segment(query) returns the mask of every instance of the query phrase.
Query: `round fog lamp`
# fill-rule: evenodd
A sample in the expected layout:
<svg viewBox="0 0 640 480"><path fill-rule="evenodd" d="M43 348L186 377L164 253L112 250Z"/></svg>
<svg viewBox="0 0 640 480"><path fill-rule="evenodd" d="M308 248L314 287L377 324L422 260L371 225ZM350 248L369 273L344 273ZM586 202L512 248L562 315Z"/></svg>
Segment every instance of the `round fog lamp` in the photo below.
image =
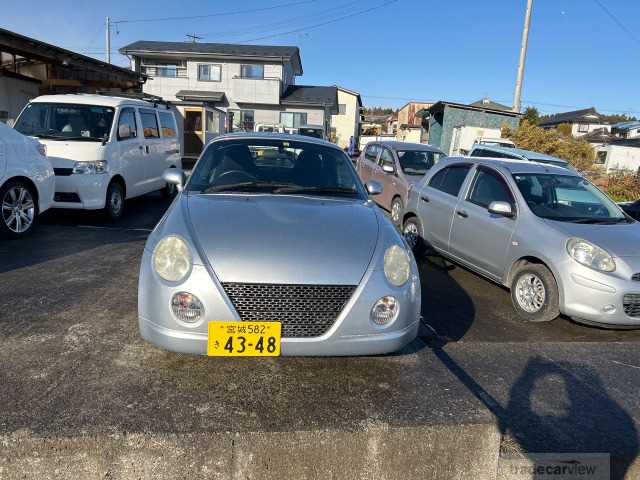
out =
<svg viewBox="0 0 640 480"><path fill-rule="evenodd" d="M202 303L195 295L184 292L180 292L173 295L171 302L171 308L176 318L181 321L188 323L193 323L198 321L202 316L204 309Z"/></svg>
<svg viewBox="0 0 640 480"><path fill-rule="evenodd" d="M379 299L374 305L371 311L370 316L371 321L377 325L382 326L389 324L397 317L399 309L399 304L393 296L386 296Z"/></svg>

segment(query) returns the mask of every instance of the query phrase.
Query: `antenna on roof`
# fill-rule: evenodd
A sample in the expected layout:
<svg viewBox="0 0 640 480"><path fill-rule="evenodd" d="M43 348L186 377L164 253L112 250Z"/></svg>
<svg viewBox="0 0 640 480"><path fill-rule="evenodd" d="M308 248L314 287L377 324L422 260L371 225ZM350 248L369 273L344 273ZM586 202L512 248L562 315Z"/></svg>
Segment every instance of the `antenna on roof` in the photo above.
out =
<svg viewBox="0 0 640 480"><path fill-rule="evenodd" d="M187 34L186 36L192 40L192 43L196 43L197 40L200 40L204 38L205 37L199 36L195 33L193 34Z"/></svg>

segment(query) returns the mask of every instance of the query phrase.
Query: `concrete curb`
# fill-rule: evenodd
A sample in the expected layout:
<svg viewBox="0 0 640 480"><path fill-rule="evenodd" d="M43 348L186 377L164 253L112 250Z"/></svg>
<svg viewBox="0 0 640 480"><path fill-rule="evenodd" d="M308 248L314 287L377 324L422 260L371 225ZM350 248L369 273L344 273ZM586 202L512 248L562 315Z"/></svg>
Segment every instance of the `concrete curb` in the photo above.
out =
<svg viewBox="0 0 640 480"><path fill-rule="evenodd" d="M10 480L26 478L52 479L149 479L206 478L230 480L269 479L350 479L400 480L436 478L440 480L467 478L478 480L494 480L497 471L500 434L494 424L432 425L419 427L391 428L383 424L372 423L357 431L326 431L168 434L102 434L83 437L41 438L24 431L0 436L0 478Z"/></svg>

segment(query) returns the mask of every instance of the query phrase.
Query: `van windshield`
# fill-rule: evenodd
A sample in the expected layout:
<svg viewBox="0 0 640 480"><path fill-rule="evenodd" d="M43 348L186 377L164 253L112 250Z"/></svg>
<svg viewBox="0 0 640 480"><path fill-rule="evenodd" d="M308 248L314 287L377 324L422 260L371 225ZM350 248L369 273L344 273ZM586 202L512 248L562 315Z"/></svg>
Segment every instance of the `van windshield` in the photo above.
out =
<svg viewBox="0 0 640 480"><path fill-rule="evenodd" d="M620 208L596 187L582 177L577 176L550 174L513 174L514 179L522 195L533 213L538 216L547 219L566 222L600 224L625 223L629 221Z"/></svg>
<svg viewBox="0 0 640 480"><path fill-rule="evenodd" d="M22 134L45 139L64 140L97 141L101 142L108 140L114 115L114 109L110 107L59 103L30 103L21 114L16 123L14 128Z"/></svg>

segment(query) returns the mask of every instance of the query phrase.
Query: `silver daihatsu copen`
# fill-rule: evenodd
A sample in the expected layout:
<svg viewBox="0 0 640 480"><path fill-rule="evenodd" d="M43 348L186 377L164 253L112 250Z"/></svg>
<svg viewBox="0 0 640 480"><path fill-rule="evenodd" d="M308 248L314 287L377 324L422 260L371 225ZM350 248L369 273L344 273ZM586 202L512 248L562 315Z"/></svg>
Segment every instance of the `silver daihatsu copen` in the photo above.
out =
<svg viewBox="0 0 640 480"><path fill-rule="evenodd" d="M165 173L165 181L178 185L179 194L146 243L140 269L138 314L141 336L157 346L174 351L215 356L336 355L380 354L398 350L416 337L420 318L421 288L415 260L403 237L367 196L380 193L382 187L374 181L362 186L349 158L336 145L320 140L290 134L230 134L218 138L207 146L185 186L184 174L176 168Z"/></svg>
<svg viewBox="0 0 640 480"><path fill-rule="evenodd" d="M418 255L429 248L509 288L515 309L523 319L531 321L550 321L562 313L579 321L615 327L640 327L640 224L624 213L612 200L576 172L553 166L524 161L461 157L441 160L411 192L403 218L403 233Z"/></svg>

